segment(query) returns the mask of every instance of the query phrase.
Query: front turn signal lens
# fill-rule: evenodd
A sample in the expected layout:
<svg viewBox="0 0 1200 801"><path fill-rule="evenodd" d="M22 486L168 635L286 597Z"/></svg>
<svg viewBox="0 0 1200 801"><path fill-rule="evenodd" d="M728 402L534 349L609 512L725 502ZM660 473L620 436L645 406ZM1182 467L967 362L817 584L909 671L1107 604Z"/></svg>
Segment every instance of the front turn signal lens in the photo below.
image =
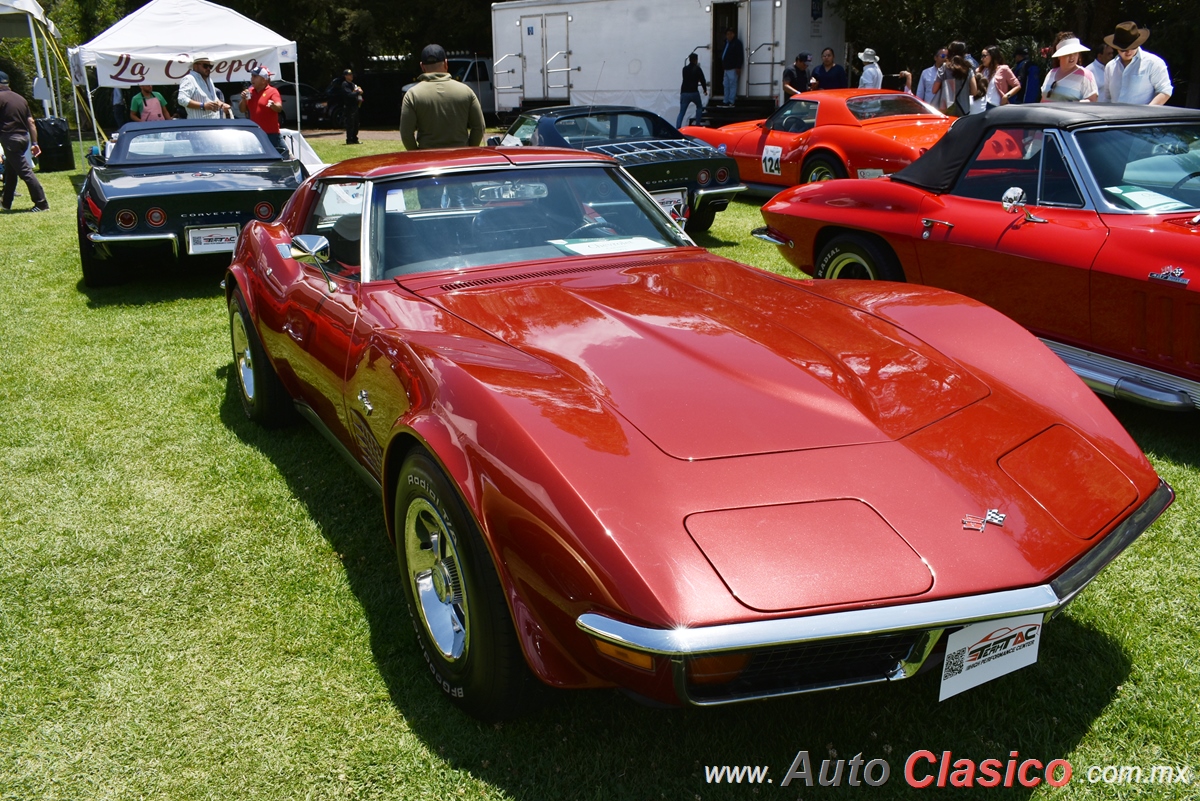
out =
<svg viewBox="0 0 1200 801"><path fill-rule="evenodd" d="M750 655L743 653L735 653L689 659L687 663L687 670L688 678L691 683L704 685L728 683L738 678L747 666L750 660Z"/></svg>
<svg viewBox="0 0 1200 801"><path fill-rule="evenodd" d="M654 658L649 654L630 650L609 642L600 640L594 640L596 649L602 654L623 663L643 670L652 671L654 667Z"/></svg>

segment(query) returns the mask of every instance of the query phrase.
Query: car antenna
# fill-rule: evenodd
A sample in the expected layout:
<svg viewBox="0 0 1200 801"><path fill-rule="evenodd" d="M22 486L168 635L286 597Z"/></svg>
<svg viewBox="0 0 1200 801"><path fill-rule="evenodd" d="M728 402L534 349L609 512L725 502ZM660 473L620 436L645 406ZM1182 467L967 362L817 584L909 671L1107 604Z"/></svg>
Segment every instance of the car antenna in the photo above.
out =
<svg viewBox="0 0 1200 801"><path fill-rule="evenodd" d="M596 85L590 102L588 108L588 116L591 117L591 112L595 105L596 94L598 91L599 84L602 76L603 70L606 64L606 59L601 64L598 74Z"/></svg>

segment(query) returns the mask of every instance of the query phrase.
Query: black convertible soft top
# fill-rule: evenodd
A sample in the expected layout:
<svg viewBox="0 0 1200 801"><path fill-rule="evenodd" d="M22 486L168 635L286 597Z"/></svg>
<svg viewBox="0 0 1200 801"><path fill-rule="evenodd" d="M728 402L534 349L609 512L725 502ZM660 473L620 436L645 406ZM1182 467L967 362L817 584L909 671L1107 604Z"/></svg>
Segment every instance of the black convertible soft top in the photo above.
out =
<svg viewBox="0 0 1200 801"><path fill-rule="evenodd" d="M938 193L949 192L963 166L974 154L982 141L993 129L1005 127L1030 127L1072 129L1102 125L1120 125L1142 123L1200 122L1200 111L1173 107L1088 103L1040 103L1002 106L983 113L959 118L945 135L926 153L910 165L892 175L890 179Z"/></svg>

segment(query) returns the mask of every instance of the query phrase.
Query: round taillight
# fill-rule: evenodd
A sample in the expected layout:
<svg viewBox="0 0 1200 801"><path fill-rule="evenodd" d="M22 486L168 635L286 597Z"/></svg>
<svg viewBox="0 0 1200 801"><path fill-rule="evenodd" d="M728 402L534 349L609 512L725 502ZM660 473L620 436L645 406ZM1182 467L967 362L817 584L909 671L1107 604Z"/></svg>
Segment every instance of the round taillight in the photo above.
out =
<svg viewBox="0 0 1200 801"><path fill-rule="evenodd" d="M270 220L274 215L274 209L271 203L264 201L259 203L255 206L254 213L257 218L261 220Z"/></svg>
<svg viewBox="0 0 1200 801"><path fill-rule="evenodd" d="M706 169L699 170L697 177L697 181L701 186L708 184L711 179L711 175L710 171Z"/></svg>
<svg viewBox="0 0 1200 801"><path fill-rule="evenodd" d="M116 224L123 229L131 229L135 227L137 223L137 218L135 213L130 210L120 210L115 217Z"/></svg>
<svg viewBox="0 0 1200 801"><path fill-rule="evenodd" d="M716 173L716 181L721 184L723 184L727 182L729 178L729 171L725 168L719 168Z"/></svg>
<svg viewBox="0 0 1200 801"><path fill-rule="evenodd" d="M145 217L148 224L153 227L160 227L165 224L167 218L163 209L155 207L148 210Z"/></svg>

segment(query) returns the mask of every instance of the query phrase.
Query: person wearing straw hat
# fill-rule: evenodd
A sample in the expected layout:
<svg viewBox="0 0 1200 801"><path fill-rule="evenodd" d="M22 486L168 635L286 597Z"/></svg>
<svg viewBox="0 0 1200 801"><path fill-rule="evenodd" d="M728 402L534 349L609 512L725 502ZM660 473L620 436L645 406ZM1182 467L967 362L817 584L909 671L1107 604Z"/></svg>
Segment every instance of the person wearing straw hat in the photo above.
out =
<svg viewBox="0 0 1200 801"><path fill-rule="evenodd" d="M1056 38L1055 44L1056 48L1051 57L1058 63L1047 74L1042 86L1042 102L1077 102L1081 101L1094 102L1098 99L1098 90L1094 77L1079 64L1080 53L1091 51L1070 32L1062 32Z"/></svg>
<svg viewBox="0 0 1200 801"><path fill-rule="evenodd" d="M219 119L232 108L223 101L211 78L213 67L213 61L207 54L199 53L192 56L192 69L180 82L178 93L178 104L185 108L188 119Z"/></svg>
<svg viewBox="0 0 1200 801"><path fill-rule="evenodd" d="M882 89L883 74L878 64L879 59L875 51L870 48L865 48L862 52L858 53L858 57L865 65L862 72L858 88L863 89Z"/></svg>
<svg viewBox="0 0 1200 801"><path fill-rule="evenodd" d="M1105 69L1105 101L1144 105L1163 105L1170 99L1173 89L1166 63L1162 58L1141 48L1150 35L1149 29L1138 28L1135 22L1128 21L1118 24L1113 34L1104 38L1105 42L1117 51L1118 57L1109 62Z"/></svg>

